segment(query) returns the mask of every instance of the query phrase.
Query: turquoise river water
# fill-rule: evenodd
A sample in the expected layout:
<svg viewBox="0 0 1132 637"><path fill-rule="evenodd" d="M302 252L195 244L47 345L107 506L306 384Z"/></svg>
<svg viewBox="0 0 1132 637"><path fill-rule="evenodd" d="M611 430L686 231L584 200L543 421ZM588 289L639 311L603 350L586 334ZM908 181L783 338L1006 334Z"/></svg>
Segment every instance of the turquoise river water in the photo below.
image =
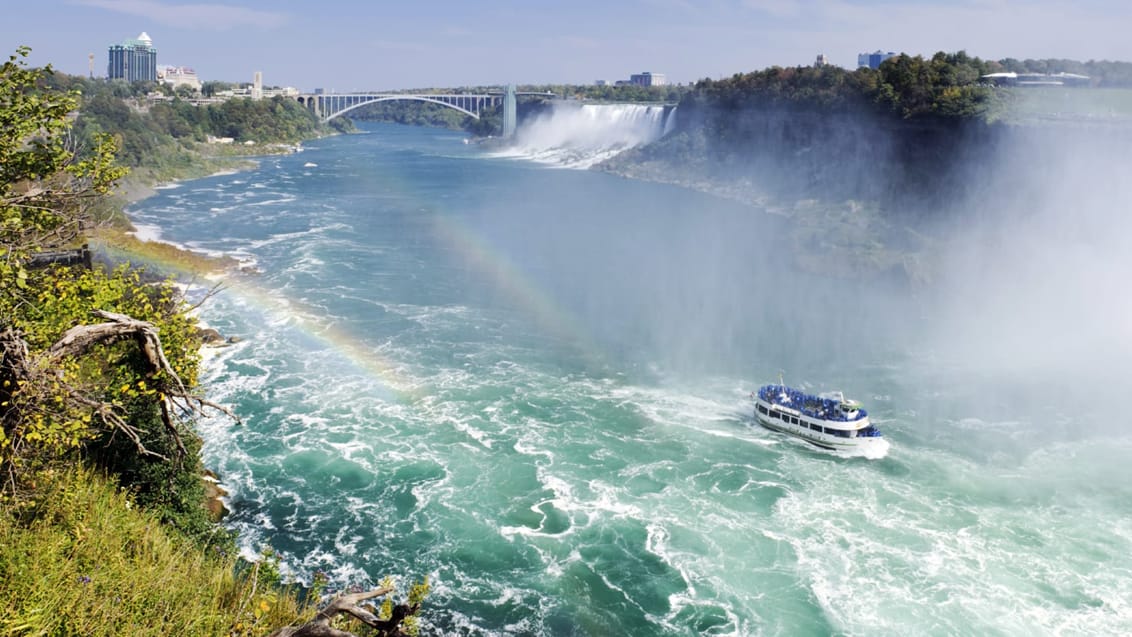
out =
<svg viewBox="0 0 1132 637"><path fill-rule="evenodd" d="M168 241L241 258L257 272L224 276L224 288L201 309L202 320L240 342L207 353L205 381L212 399L232 407L243 423L215 417L203 425L206 464L221 475L243 550L251 557L270 544L291 576L306 582L321 569L336 587L429 578L433 589L422 616L427 635L1112 635L1132 633L1132 494L1126 412L1031 359L1023 366L999 365L1017 349L969 347L972 332L900 286L873 286L794 272L782 218L695 192L489 152L451 132L373 124L362 133L308 142L301 153L263 158L257 169L168 186L130 211L138 225ZM841 457L761 428L751 419L750 391L780 378L813 391L839 389L864 403L892 446L883 458Z"/></svg>

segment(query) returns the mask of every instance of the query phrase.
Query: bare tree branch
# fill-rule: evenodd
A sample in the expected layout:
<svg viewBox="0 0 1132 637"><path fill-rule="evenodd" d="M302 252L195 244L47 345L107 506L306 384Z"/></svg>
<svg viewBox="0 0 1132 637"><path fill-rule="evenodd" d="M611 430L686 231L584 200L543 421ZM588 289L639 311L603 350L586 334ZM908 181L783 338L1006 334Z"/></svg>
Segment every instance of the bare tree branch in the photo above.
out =
<svg viewBox="0 0 1132 637"><path fill-rule="evenodd" d="M395 606L390 620L381 620L359 605L360 602L390 593L395 589L391 585L364 592L338 595L312 620L301 626L288 626L271 633L268 637L356 637L356 634L334 628L329 624L336 615L344 614L352 616L367 625L378 630L382 636L392 637L403 634L399 627L405 618L416 613L420 605L408 606L403 604Z"/></svg>
<svg viewBox="0 0 1132 637"><path fill-rule="evenodd" d="M173 413L177 410L188 413L202 413L205 407L216 409L239 421L230 410L189 392L165 356L157 329L153 324L118 313L96 310L93 314L107 321L102 323L72 327L54 344L49 348L43 360L37 363L32 361L26 343L14 330L9 329L0 334L0 373L20 385L26 385L44 373L58 373L54 364L67 357L82 357L95 345L112 343L129 338L135 341L148 367L147 371L160 395L161 417L167 433L176 444L182 458L188 455ZM133 441L139 453L169 460L165 456L149 450L143 444L140 432L126 421L118 408L75 387L67 385L64 389L71 404L90 410L112 429L121 432Z"/></svg>

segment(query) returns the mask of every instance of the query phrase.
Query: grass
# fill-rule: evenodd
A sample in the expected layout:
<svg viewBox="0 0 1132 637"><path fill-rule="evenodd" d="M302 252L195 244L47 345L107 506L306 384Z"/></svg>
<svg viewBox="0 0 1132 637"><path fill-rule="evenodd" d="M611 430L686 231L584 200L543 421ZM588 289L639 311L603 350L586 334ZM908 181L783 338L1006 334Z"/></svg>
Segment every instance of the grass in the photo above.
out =
<svg viewBox="0 0 1132 637"><path fill-rule="evenodd" d="M278 586L277 575L273 568L238 568L238 557L216 553L209 555L161 525L153 515L137 510L127 495L89 469L75 469L48 477L37 485L37 497L32 508L14 509L9 502L0 507L0 634L18 636L46 635L119 636L263 635L275 629L313 617L314 606L303 601L299 589Z"/></svg>

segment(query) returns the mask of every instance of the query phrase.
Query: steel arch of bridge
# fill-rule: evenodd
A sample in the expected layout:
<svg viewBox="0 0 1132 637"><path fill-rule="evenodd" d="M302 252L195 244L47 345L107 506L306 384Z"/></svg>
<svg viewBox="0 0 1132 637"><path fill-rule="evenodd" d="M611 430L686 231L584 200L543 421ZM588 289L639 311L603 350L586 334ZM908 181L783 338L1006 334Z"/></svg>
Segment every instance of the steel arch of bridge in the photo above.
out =
<svg viewBox="0 0 1132 637"><path fill-rule="evenodd" d="M336 94L306 94L298 96L298 101L315 112L323 123L365 105L388 101L405 100L438 104L459 111L476 119L480 119L480 114L485 108L502 103L504 96L499 94L396 94L362 93Z"/></svg>

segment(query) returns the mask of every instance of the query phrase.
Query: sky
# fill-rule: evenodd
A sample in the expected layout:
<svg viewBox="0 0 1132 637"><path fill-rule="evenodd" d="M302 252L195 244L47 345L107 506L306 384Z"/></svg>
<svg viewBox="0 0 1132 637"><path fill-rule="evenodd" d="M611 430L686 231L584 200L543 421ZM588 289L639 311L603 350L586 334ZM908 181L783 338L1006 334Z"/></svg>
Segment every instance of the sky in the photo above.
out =
<svg viewBox="0 0 1132 637"><path fill-rule="evenodd" d="M1 0L0 49L6 57L22 45L31 47L30 65L52 64L58 71L88 75L90 54L94 53L94 76L106 76L108 46L148 33L157 49L158 64L193 67L202 80L249 81L261 70L265 85L340 91L532 84L585 84L622 79L644 71L664 74L671 83L686 83L778 66L808 65L824 53L833 64L853 69L859 53L879 50L925 55L962 50L985 59L1057 58L1132 61L1132 0L573 0L562 2L539 0L229 0L182 2L175 0Z"/></svg>

